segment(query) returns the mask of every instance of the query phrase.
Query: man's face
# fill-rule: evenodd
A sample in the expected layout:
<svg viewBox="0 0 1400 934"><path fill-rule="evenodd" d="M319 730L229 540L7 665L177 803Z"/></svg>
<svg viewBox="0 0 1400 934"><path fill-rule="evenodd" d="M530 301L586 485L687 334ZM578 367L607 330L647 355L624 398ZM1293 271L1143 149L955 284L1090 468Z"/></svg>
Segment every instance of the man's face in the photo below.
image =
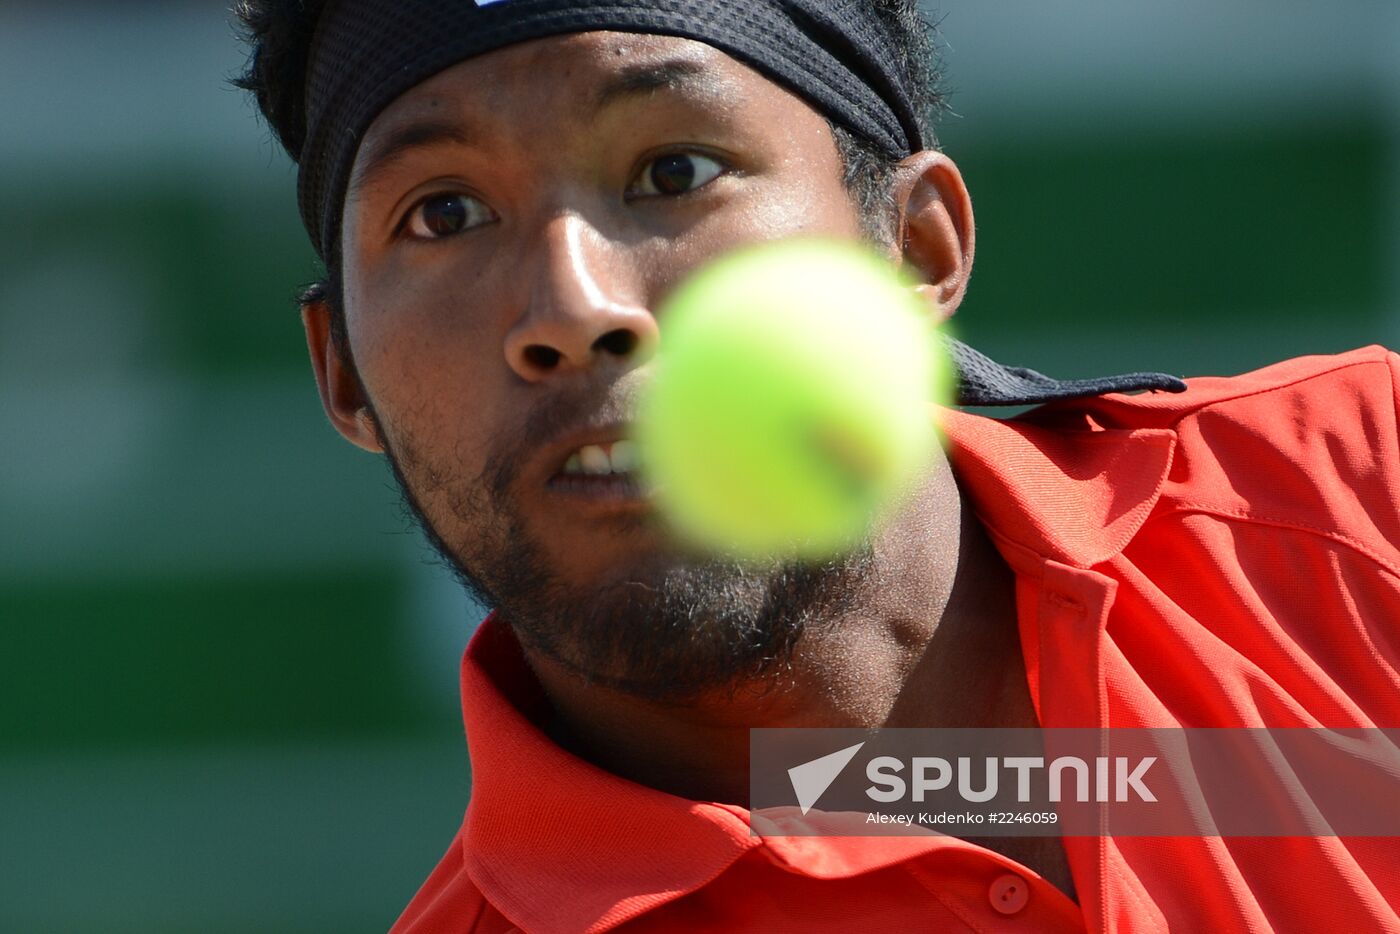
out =
<svg viewBox="0 0 1400 934"><path fill-rule="evenodd" d="M653 313L659 301L694 266L740 244L800 234L859 236L860 221L841 181L841 162L826 120L794 95L709 46L676 38L597 32L527 42L463 62L412 89L379 115L360 146L343 215L343 286L350 349L380 434L411 502L453 563L499 607L527 645L590 677L644 694L673 696L732 680L781 652L804 612L837 593L864 559L826 570L736 567L680 551L654 520L647 500L626 477L573 474L625 435L637 388L647 380L647 358L666 330ZM609 464L625 468L625 446Z"/></svg>

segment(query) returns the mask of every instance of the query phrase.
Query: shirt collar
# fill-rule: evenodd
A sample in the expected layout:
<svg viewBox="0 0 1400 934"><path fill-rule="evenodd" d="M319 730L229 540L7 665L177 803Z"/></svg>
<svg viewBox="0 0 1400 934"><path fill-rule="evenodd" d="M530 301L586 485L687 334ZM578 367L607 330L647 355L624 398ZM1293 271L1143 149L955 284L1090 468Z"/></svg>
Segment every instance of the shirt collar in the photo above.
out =
<svg viewBox="0 0 1400 934"><path fill-rule="evenodd" d="M1088 568L1120 554L1154 509L1168 478L1176 442L1175 432L1168 429L1122 429L1101 427L1087 416L1042 409L1030 418L1001 421L948 409L940 411L940 424L949 442L949 455L960 484L983 523L1004 544L1008 542L1036 557L1057 561L1076 568Z"/></svg>
<svg viewBox="0 0 1400 934"><path fill-rule="evenodd" d="M483 623L466 651L462 673L463 710L473 766L473 789L462 837L467 872L489 901L523 929L543 932L604 930L703 886L761 841L749 835L744 809L683 799L620 778L579 759L554 743L538 725L548 704L509 627L493 616Z"/></svg>

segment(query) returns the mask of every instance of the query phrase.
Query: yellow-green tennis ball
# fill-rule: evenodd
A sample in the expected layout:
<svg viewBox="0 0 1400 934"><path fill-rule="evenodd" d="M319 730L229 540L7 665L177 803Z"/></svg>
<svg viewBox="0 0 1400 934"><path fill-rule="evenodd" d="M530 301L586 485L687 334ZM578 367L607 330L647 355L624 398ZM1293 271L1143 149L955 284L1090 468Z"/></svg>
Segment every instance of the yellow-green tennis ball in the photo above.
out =
<svg viewBox="0 0 1400 934"><path fill-rule="evenodd" d="M659 311L662 340L653 378L641 403L636 432L645 480L655 488L657 504L673 529L692 544L740 558L757 559L785 556L822 560L860 543L881 519L898 506L930 461L937 439L930 402L947 403L950 368L935 338L930 310L889 263L853 243L799 238L747 248L707 265L680 286Z"/></svg>

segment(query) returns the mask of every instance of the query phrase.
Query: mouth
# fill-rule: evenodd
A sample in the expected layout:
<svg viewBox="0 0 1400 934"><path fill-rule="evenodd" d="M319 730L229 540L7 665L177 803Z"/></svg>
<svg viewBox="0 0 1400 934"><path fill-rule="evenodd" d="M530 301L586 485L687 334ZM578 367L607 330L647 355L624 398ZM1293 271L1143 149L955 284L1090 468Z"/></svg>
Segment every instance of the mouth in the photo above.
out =
<svg viewBox="0 0 1400 934"><path fill-rule="evenodd" d="M651 497L641 482L637 446L632 440L624 438L622 429L615 428L587 439L569 441L556 450L554 463L559 464L545 485L553 492L565 495L576 502L608 508L648 509Z"/></svg>
<svg viewBox="0 0 1400 934"><path fill-rule="evenodd" d="M615 441L583 445L568 456L559 474L566 477L586 476L591 477L619 476L624 477L634 475L638 465L638 456L635 442L623 438Z"/></svg>

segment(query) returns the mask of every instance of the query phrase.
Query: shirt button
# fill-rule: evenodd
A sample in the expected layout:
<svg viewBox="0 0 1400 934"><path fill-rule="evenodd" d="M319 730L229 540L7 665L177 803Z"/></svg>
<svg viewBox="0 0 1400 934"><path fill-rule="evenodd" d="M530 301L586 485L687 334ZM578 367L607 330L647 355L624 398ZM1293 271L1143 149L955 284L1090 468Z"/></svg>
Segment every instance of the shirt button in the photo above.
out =
<svg viewBox="0 0 1400 934"><path fill-rule="evenodd" d="M988 893L989 900L993 909L1004 915L1014 915L1023 910L1028 903L1030 894L1028 882L1018 875L1009 873L1000 876L991 883Z"/></svg>

